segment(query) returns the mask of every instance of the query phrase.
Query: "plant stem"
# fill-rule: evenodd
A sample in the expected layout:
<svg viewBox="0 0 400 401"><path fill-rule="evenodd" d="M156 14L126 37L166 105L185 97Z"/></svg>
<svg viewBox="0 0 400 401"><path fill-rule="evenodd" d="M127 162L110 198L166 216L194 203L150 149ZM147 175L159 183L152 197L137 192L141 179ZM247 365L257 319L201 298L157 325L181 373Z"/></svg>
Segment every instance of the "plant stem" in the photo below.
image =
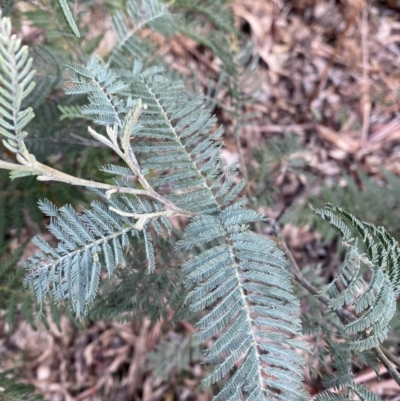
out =
<svg viewBox="0 0 400 401"><path fill-rule="evenodd" d="M382 346L380 346L381 351L384 353L384 354L389 360L391 362L396 366L399 368L400 368L400 362L398 358L389 351L389 350Z"/></svg>
<svg viewBox="0 0 400 401"><path fill-rule="evenodd" d="M377 357L385 367L390 375L395 381L400 388L400 376L399 372L395 369L388 359L379 347L376 347L372 349L372 351Z"/></svg>
<svg viewBox="0 0 400 401"><path fill-rule="evenodd" d="M36 158L25 149L24 154L17 154L17 159L21 164L10 163L0 160L0 167L9 170L31 172L38 175L37 179L40 181L53 181L64 182L72 185L103 189L112 193L123 193L146 196L153 198L171 209L177 214L188 217L192 217L197 214L180 208L172 202L158 193L150 186L146 189L140 189L124 187L78 178L55 169L37 161Z"/></svg>
<svg viewBox="0 0 400 401"><path fill-rule="evenodd" d="M319 292L302 274L300 269L291 252L282 238L279 235L278 240L278 245L285 254L289 261L293 272L296 279L300 285L304 288L310 293L318 298L318 300L329 308L330 302L329 298ZM356 320L356 317L348 311L343 309L340 309L335 311L340 318L346 319L351 322Z"/></svg>
<svg viewBox="0 0 400 401"><path fill-rule="evenodd" d="M125 212L117 209L113 207L109 207L110 210L120 215L128 217L132 217L138 219L137 223L135 224L135 228L140 231L142 230L147 221L155 218L162 217L167 217L183 215L178 212L176 212L172 210L168 210L159 212L139 214L135 213Z"/></svg>

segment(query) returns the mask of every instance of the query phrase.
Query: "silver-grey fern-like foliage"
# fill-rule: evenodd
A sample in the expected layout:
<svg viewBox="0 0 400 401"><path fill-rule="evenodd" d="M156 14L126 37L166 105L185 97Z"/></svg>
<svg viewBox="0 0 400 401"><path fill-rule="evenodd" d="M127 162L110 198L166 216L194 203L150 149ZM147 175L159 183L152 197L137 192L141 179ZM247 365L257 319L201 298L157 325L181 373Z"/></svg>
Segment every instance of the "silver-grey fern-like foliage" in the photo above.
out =
<svg viewBox="0 0 400 401"><path fill-rule="evenodd" d="M323 290L331 299L330 307L336 311L346 305L352 304L358 317L353 321L348 323L345 327L346 333L354 338L349 344L352 349L359 351L369 350L380 344L386 339L390 322L396 310L396 298L400 290L400 252L397 241L382 227L377 228L368 223L361 221L338 206L327 204L325 209L314 209L313 212L326 221L337 231L343 240L342 244L347 250L345 260L335 280ZM363 271L365 267L372 272L371 278L368 283L364 280ZM357 238L353 238L353 231L362 242L365 253L357 246ZM345 290L340 291L335 283L340 280ZM364 338L360 338L361 333L367 333Z"/></svg>
<svg viewBox="0 0 400 401"><path fill-rule="evenodd" d="M83 214L77 214L69 204L58 209L48 201L42 201L39 206L43 213L50 217L51 221L47 228L59 242L57 248L52 248L40 237L36 237L32 240L42 252L36 254L25 263L30 273L26 278L25 282L37 296L38 302L42 303L47 296L51 296L59 303L67 299L71 302L72 308L78 317L84 316L87 312L87 307L94 299L97 294L100 277L101 265L105 266L110 277L115 269L124 264L123 249L129 247L130 237L134 237L139 234L127 217L119 215L108 208L104 203L97 201L92 202L90 209L85 210ZM155 204L138 199L126 198L125 204L115 199L108 200L108 204L118 208L118 210L126 209L129 205L129 209L149 213L159 209ZM155 260L152 239L146 228L142 228L141 233L146 251L149 273L153 272L155 268ZM163 230L155 218L150 224L159 232ZM170 226L168 220L162 219L169 230Z"/></svg>
<svg viewBox="0 0 400 401"><path fill-rule="evenodd" d="M362 401L378 401L379 397L363 386L356 384L353 380L351 360L355 356L367 363L370 350L376 352L376 348L386 340L390 326L390 322L396 310L396 298L399 293L400 275L399 263L400 257L398 242L382 227L376 227L360 220L340 207L326 203L325 208L317 209L312 209L315 214L327 222L339 235L342 239L342 245L346 250L345 259L335 279L321 291L321 295L328 295L330 300L329 307L337 311L350 304L357 314L344 327L343 342L336 342L327 339L329 353L332 355L335 373L323 376L324 387L328 389L333 388L337 391L344 391L343 395L327 390L317 396L317 401L358 399ZM366 270L372 276L366 282L365 277ZM361 240L360 246L357 240Z"/></svg>
<svg viewBox="0 0 400 401"><path fill-rule="evenodd" d="M11 23L9 18L2 18L0 25L0 113L0 134L7 139L2 140L4 146L14 154L23 149L23 139L27 136L27 132L23 131L27 124L35 117L31 106L22 110L22 101L31 93L34 88L35 84L32 80L36 71L31 68L33 59L29 57L27 46L21 46L21 40L11 33Z"/></svg>
<svg viewBox="0 0 400 401"><path fill-rule="evenodd" d="M203 98L186 95L182 84L165 77L159 69L128 73L120 80L104 66L100 59L94 57L84 66L70 65L76 74L71 80L77 85L67 88L67 94L88 93L89 104L82 107L82 112L92 115L99 124L106 125L110 139L95 133L95 137L111 148L111 126L123 143L128 129L133 161L141 166L143 173L158 172L157 176L148 180L152 188L163 193L164 199L195 216L187 228L185 238L177 244L177 250L188 250L198 244L209 245L207 249L184 266L187 284L191 289L187 299L193 311L208 310L198 324L198 342L219 337L207 353L206 361L217 366L203 384L208 385L221 380L234 369L230 378L215 399L268 399L299 400L308 398L302 386L302 358L294 349L307 347L294 337L300 336L299 303L293 294L285 258L274 242L248 230L249 223L266 220L258 213L244 208L245 199L232 203L243 188L243 182L235 180L235 170L224 166L220 157L222 128L215 128L216 120L203 107ZM143 235L150 273L154 270L155 262L153 246L146 222L138 229L129 213L154 215L161 211L161 204L140 196L122 195L116 190L112 193L101 193L105 204L96 201L79 216L68 205L58 210L44 202L40 208L52 218L49 228L59 241L58 248L50 248L41 238L34 241L43 251L27 261L30 272L26 282L36 293L41 303L48 295L59 301L68 299L78 316L84 314L97 291L102 260L110 276L116 267L123 264L123 248L129 244L128 235ZM138 189L131 170L123 166L106 165L103 170L113 174L118 188ZM143 104L142 112L131 125L135 113L129 111L139 103ZM160 222L152 218L153 231L163 233ZM166 218L161 216L160 221L169 228Z"/></svg>
<svg viewBox="0 0 400 401"><path fill-rule="evenodd" d="M187 228L185 239L178 243L178 249L189 249L200 243L211 243L216 241L220 244L206 250L184 265L187 285L192 288L187 297L191 310L196 312L207 308L209 312L196 324L200 332L194 337L201 342L220 336L206 352L206 362L218 365L204 381L204 385L208 386L220 380L241 360L240 365L215 398L216 400L241 399L247 394L248 399L273 399L296 400L307 399L307 395L301 384L303 358L292 348L304 348L304 344L291 337L300 335L301 323L298 318L299 302L293 294L289 275L286 269L287 263L282 252L278 249L273 241L249 231L246 224L256 221L263 221L264 217L254 211L244 209L241 201L225 208L219 214L202 216L194 219Z"/></svg>
<svg viewBox="0 0 400 401"><path fill-rule="evenodd" d="M80 37L80 32L75 20L69 7L68 2L67 0L59 0L59 4L62 10L64 16L71 30L75 35L75 36Z"/></svg>
<svg viewBox="0 0 400 401"><path fill-rule="evenodd" d="M352 370L352 351L346 341L342 342L335 341L334 339L328 338L326 339L327 349L332 357L331 366L333 373L323 375L322 380L323 386L328 389L334 389L336 392L329 390L323 391L316 396L316 401L333 401L337 400L340 401L357 399L361 401L378 401L381 399L365 386L360 384L357 384L353 381L354 377ZM361 356L359 352L356 356Z"/></svg>
<svg viewBox="0 0 400 401"><path fill-rule="evenodd" d="M103 170L114 174L116 185L106 192L107 184L92 184L104 202L94 201L90 208L79 214L67 205L59 209L46 200L40 204L41 210L50 217L49 229L59 243L55 249L38 236L33 240L41 250L25 263L30 272L25 282L35 292L40 304L49 296L60 302L69 301L77 316L83 316L96 295L102 265L111 276L116 268L124 264L123 248L129 246L129 236L142 236L150 275L156 267L151 232L162 234L171 230L167 218L171 212L162 210L162 204L181 214L195 216L186 231L186 236L178 245L178 249L189 249L198 244L209 245L208 249L186 265L187 285L193 288L187 299L194 310L209 310L198 324L200 341L215 337L219 338L207 352L207 361L217 366L205 383L209 385L222 379L233 370L230 378L215 399L220 400L241 398L254 399L269 398L297 400L308 397L302 386L302 359L294 350L305 345L290 337L300 335L299 305L293 294L283 255L272 241L249 231L248 224L265 219L256 212L244 209L244 199L231 204L243 188L243 182L236 182L234 169L224 167L220 155L222 129L215 127L216 120L204 108L202 98L187 94L182 83L167 79L160 69L154 68L141 72L138 65L132 72L126 71L121 80L97 58L93 56L85 66L69 64L75 74L71 79L75 85L66 89L67 94L88 94L89 104L82 107L82 113L93 116L95 122L106 127L108 138L90 129L91 134L102 143L114 149L130 167L107 165ZM74 179L38 164L23 144L23 136L6 131L11 141L11 150L16 153L24 166L44 179L56 178L68 182ZM18 133L24 125L19 122L15 127L10 125L4 127ZM158 176L147 179L148 172L158 172ZM78 181L81 185L92 186L90 181ZM6 103L13 113L16 105ZM136 179L146 188L141 190ZM29 72L30 65L25 63L25 69Z"/></svg>
<svg viewBox="0 0 400 401"><path fill-rule="evenodd" d="M357 396L359 400L366 401L379 401L380 399L366 387L363 385L355 385L348 388L348 391L351 392ZM349 395L347 394L344 395L339 393L329 392L323 392L322 394L318 395L317 400L320 401L349 401Z"/></svg>
<svg viewBox="0 0 400 401"><path fill-rule="evenodd" d="M130 69L133 60L144 59L150 58L154 52L154 47L138 35L139 31L144 28L149 28L164 35L174 34L177 28L176 24L177 22L175 17L164 3L160 1L143 1L131 0L126 2L126 13L129 18L130 25L128 24L124 15L121 11L116 12L112 19L112 26L117 38L117 44L107 62L107 66Z"/></svg>

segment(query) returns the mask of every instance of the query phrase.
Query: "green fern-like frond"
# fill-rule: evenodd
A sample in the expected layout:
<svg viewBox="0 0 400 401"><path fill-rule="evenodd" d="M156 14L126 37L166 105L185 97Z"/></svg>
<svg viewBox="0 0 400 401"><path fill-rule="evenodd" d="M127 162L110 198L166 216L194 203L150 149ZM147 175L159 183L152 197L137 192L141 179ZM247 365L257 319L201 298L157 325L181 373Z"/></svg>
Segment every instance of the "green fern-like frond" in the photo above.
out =
<svg viewBox="0 0 400 401"><path fill-rule="evenodd" d="M168 198L179 206L197 213L210 213L218 209L217 201L212 192L210 178L215 177L221 167L219 152L222 129L217 129L213 132L216 121L202 106L203 101L201 97L191 99L185 94L183 83L170 81L158 72L154 74L150 70L133 79L131 86L134 95L141 98L143 102L147 105L132 136L138 138L138 144L133 146L139 154L139 159L143 160L142 166L149 170L158 170L160 176L149 181L155 188L170 187ZM233 182L226 184L227 192L219 194L223 201L228 202L233 189Z"/></svg>
<svg viewBox="0 0 400 401"><path fill-rule="evenodd" d="M83 170L90 171L94 178L96 171L107 159L107 154L103 153L97 157L93 157L94 154L98 154L95 147L102 146L92 140L91 136L87 133L87 121L92 121L91 116L82 115L73 119L69 120L62 118L63 114L61 108L67 113L71 111L67 106L57 106L55 103L45 102L35 109L36 118L31 121L27 127L29 134L24 141L30 153L33 153L38 161L43 162L51 163L51 156L61 153L65 167L65 172L70 172L71 165L74 165L74 173L77 173L76 168L79 167L79 174L83 174ZM81 161L77 167L75 161L78 156ZM90 160L86 161L89 155ZM60 205L65 203L66 202L58 203Z"/></svg>
<svg viewBox="0 0 400 401"><path fill-rule="evenodd" d="M79 53L81 49L77 46L78 40L75 36L71 34L70 29L66 25L64 21L65 18L61 8L54 3L47 6L41 1L35 3L34 7L30 7L22 13L25 19L34 27L43 32L43 45L47 46L57 53L64 67L66 61L76 52ZM51 12L49 12L49 7L52 7Z"/></svg>
<svg viewBox="0 0 400 401"><path fill-rule="evenodd" d="M18 383L18 378L13 371L8 370L0 373L0 397L2 401L44 401L44 398L40 395L34 394L34 390L33 386L21 383Z"/></svg>
<svg viewBox="0 0 400 401"><path fill-rule="evenodd" d="M178 9L185 9L184 17L193 25L196 24L200 25L207 21L211 23L216 31L225 34L227 34L235 32L233 9L230 6L230 1L222 0L208 0L204 1L200 0L176 0L171 4Z"/></svg>
<svg viewBox="0 0 400 401"><path fill-rule="evenodd" d="M165 381L174 373L178 376L187 369L191 364L195 362L199 363L202 359L201 347L193 343L190 338L186 338L176 333L171 333L168 339L164 340L156 346L155 350L147 354L146 367L152 371L152 376L158 379Z"/></svg>
<svg viewBox="0 0 400 401"><path fill-rule="evenodd" d="M35 86L33 90L25 100L24 103L32 107L36 110L44 101L51 92L58 86L62 84L63 80L63 74L62 69L66 61L61 53L47 46L42 45L38 45L34 47L30 47L30 54L33 59L33 64L32 66L35 70Z"/></svg>
<svg viewBox="0 0 400 401"><path fill-rule="evenodd" d="M298 316L299 302L291 292L290 276L286 270L286 259L273 241L247 230L247 224L256 221L263 221L264 217L254 211L244 209L240 202L228 207L216 216L202 216L194 219L187 228L185 238L178 243L178 248L190 249L200 243L221 243L206 250L184 265L187 285L192 288L187 297L190 309L195 312L208 308L209 312L196 324L199 331L195 340L202 342L210 339L218 335L218 339L206 352L206 362L216 365L214 371L203 381L208 386L222 379L236 366L235 371L215 398L216 400L239 399L246 394L251 399L275 399L296 400L307 399L307 395L301 385L303 359L292 348L306 347L291 337L300 334L301 326Z"/></svg>
<svg viewBox="0 0 400 401"><path fill-rule="evenodd" d="M130 237L139 237L149 273L156 273L156 263L152 233L163 235L172 231L167 217L175 214L193 217L182 240L178 242L177 249L190 250L201 244L203 251L184 265L185 281L190 290L186 300L192 310L206 313L198 323L197 341L215 340L208 350L206 360L216 368L203 382L207 385L227 379L215 399L265 399L302 400L308 397L302 385L302 357L294 350L308 348L295 337L301 334L298 300L294 295L283 254L272 240L249 231L250 223L266 220L260 213L245 209L246 200L238 198L245 184L236 177L236 166L225 166L220 155L222 130L204 106L204 98L185 91L184 84L165 75L160 68L153 67L142 71L141 63L135 63L133 70L112 71L97 57L93 57L83 66L73 63L68 66L75 73L70 80L75 84L65 90L68 95L88 95L88 104L81 107L82 114L93 116L95 123L106 126L107 137L89 129L92 136L115 151L129 167L107 164L102 170L114 175L115 186L96 183L95 187L109 190L95 190L103 202L93 201L90 208L78 215L70 205L58 209L48 201L40 202L40 209L50 217L49 230L59 242L55 249L38 236L33 240L41 251L26 261L29 272L26 283L42 304L48 295L60 303L67 299L78 318L86 313L98 290L101 266L105 266L110 277L118 266L125 265L124 250L130 243ZM79 185L91 186L89 181L77 180ZM68 183L74 178L60 177Z"/></svg>
<svg viewBox="0 0 400 401"><path fill-rule="evenodd" d="M93 115L97 123L106 125L117 124L121 133L123 124L124 115L135 102L131 98L140 98L146 107L142 112L137 125L132 128L131 139L138 142L133 142L133 149L141 162L141 166L145 171L156 170L160 173L158 177L149 179L149 183L155 188L170 188L168 198L176 204L194 212L209 213L218 210L218 201L223 205L229 204L243 188L243 184L236 185L232 178L223 182L218 192L213 193L212 186L216 187L222 165L219 152L221 145L220 139L223 132L221 128L215 129L216 118L211 116L204 108L202 97L198 96L193 98L184 92L184 83L171 81L168 77L164 77L159 68L154 68L126 79L126 84L116 80L115 76L108 72L99 59L92 58L85 67L75 65L71 66L79 76L72 79L79 84L68 89L67 94L88 93L90 104L82 107L82 113ZM114 85L129 92L130 96L123 100L124 92L114 95ZM105 84L99 85L100 79ZM102 77L97 79L96 74ZM107 88L110 82L111 89ZM227 169L227 174L232 174Z"/></svg>
<svg viewBox="0 0 400 401"><path fill-rule="evenodd" d="M93 55L84 67L75 63L70 63L69 68L76 73L71 78L71 82L75 83L75 86L65 88L65 93L69 95L85 94L89 94L89 105L80 107L83 115L95 116L94 122L101 125L112 126L116 123L120 129L124 123L121 117L121 113L126 113L132 109L134 103L127 93L128 86L116 78L115 74L109 72L100 59Z"/></svg>
<svg viewBox="0 0 400 401"><path fill-rule="evenodd" d="M340 394L334 393L330 391L324 391L324 392L318 395L316 399L318 400L316 401L349 401L348 397L345 396Z"/></svg>
<svg viewBox="0 0 400 401"><path fill-rule="evenodd" d="M213 83L211 78L206 91L206 98L214 98L211 104L206 104L211 112L216 102L220 106L225 107L226 105L216 99L222 86L227 88L232 97L240 96L239 92L231 93L232 85L243 71L239 72L240 66L239 57L235 60L236 53L238 49L237 37L239 33L235 26L235 21L232 7L229 1L219 0L176 0L171 4L171 8L180 18L180 22L177 28L181 34L190 38L205 48L212 50L214 56L220 59L222 63L219 78Z"/></svg>
<svg viewBox="0 0 400 401"><path fill-rule="evenodd" d="M354 334L347 334L346 329L338 315L330 308L325 309L320 307L320 301L302 288L302 292L298 295L311 306L311 312L302 315L303 331L308 335L315 335L317 353L316 350L310 358L314 358L318 354L318 364L308 363L307 366L310 370L310 375L320 381L326 390L319 393L316 399L319 401L332 400L354 400L365 399L357 396L353 389L358 387L354 381L355 369L359 371L366 367L372 368L379 377L379 362L374 352L369 350L361 352L352 348L350 344L354 337ZM315 278L320 272L314 266L310 266L305 269L302 269L302 273L306 279L310 281L314 278L314 283L317 284ZM326 281L322 279L319 283L318 287L323 287ZM364 397L368 397L368 390L365 389L367 395ZM324 292L329 292L326 287ZM336 302L332 298L332 303Z"/></svg>
<svg viewBox="0 0 400 401"><path fill-rule="evenodd" d="M11 23L9 18L5 17L1 18L1 13L0 15L0 118L0 134L6 138L3 141L4 146L13 153L18 153L23 145L23 140L27 134L23 129L33 119L34 115L32 108L21 109L22 102L32 91L35 85L32 80L36 72L31 69L33 59L29 57L27 46L21 46L21 40L11 33Z"/></svg>
<svg viewBox="0 0 400 401"><path fill-rule="evenodd" d="M62 106L64 105L58 105L57 107L61 113L60 117L60 121L64 120L65 119L83 119L87 120L92 121L92 119L90 115L83 115L80 107L76 105L68 105Z"/></svg>
<svg viewBox="0 0 400 401"><path fill-rule="evenodd" d="M249 185L252 190L252 204L256 207L273 204L279 197L283 196L284 187L276 184L277 180L284 174L288 174L288 178L293 177L301 183L300 177L305 176L315 180L316 177L310 172L309 163L304 156L304 150L298 139L298 135L285 131L283 135L273 136L266 142L266 145L256 148L252 151L252 156L256 164L248 166ZM282 223L299 224L308 221L312 218L316 221L320 223L317 227L317 231L320 232L320 228L326 228L324 223L314 215L310 214L307 209L298 207L299 213L290 212L284 214L280 220ZM324 234L328 230L324 229Z"/></svg>
<svg viewBox="0 0 400 401"><path fill-rule="evenodd" d="M380 397L379 397L365 386L361 385L354 385L351 389L351 390L360 400L361 401L381 401Z"/></svg>
<svg viewBox="0 0 400 401"><path fill-rule="evenodd" d="M333 372L323 376L322 380L325 390L316 397L316 401L337 400L341 400L380 401L380 398L378 397L364 386L357 384L353 381L354 376L352 372L352 365L351 360L352 356L352 352L347 342L336 342L329 338L327 338L327 350L332 359L330 366ZM330 390L330 389L336 390L334 392ZM357 353L357 357L361 354Z"/></svg>
<svg viewBox="0 0 400 401"><path fill-rule="evenodd" d="M40 305L49 295L59 303L69 300L76 315L82 318L87 312L87 308L97 294L100 278L100 274L102 265L106 267L108 276L113 275L116 267L124 265L124 258L123 249L127 247L130 241L129 236L136 237L138 233L132 220L114 212L101 202L93 201L90 208L84 211L81 215L77 214L70 205L58 209L48 201L44 201L39 204L41 211L52 218L48 228L59 242L57 248L53 248L40 237L35 237L33 241L42 251L27 260L26 265L30 273L24 281L35 294ZM110 206L116 207L120 210L128 210L128 207L151 212L158 210L156 206L126 198L125 204L114 199L110 201ZM154 271L155 266L151 236L145 226L142 231L145 245L149 272ZM159 228L159 223L154 219L153 226Z"/></svg>
<svg viewBox="0 0 400 401"><path fill-rule="evenodd" d="M347 249L346 258L339 272L337 279L323 290L331 297L331 307L335 310L339 309L345 304L353 304L358 315L357 319L347 324L345 329L348 335L359 334L349 343L352 348L359 351L368 350L380 344L386 339L390 322L396 310L396 296L399 292L399 251L397 243L381 226L377 228L370 224L361 221L354 216L339 207L327 204L325 209L314 209L313 212L330 224L343 239L342 245ZM356 242L353 244L352 232L355 232L362 243L366 253L362 253ZM372 274L369 283L364 282L362 267L369 269ZM341 292L336 284L336 280L340 280L344 288ZM364 334L364 338L360 338L360 334Z"/></svg>
<svg viewBox="0 0 400 401"><path fill-rule="evenodd" d="M341 388L345 388L353 384L352 379L353 379L351 361L351 351L346 343L340 343L327 339L328 345L328 351L332 356L332 360L331 367L335 374L328 374L323 377L323 384L325 388L333 388L336 390L340 390Z"/></svg>
<svg viewBox="0 0 400 401"><path fill-rule="evenodd" d="M149 28L165 35L175 34L176 26L174 18L167 7L163 2L156 0L139 1L137 0L128 0L126 4L126 13L119 11L113 16L112 24L113 30L117 38L117 45L113 50L106 65L129 69L133 60L147 60L154 52L154 46L150 43L142 39L138 34L143 28Z"/></svg>
<svg viewBox="0 0 400 401"><path fill-rule="evenodd" d="M291 337L300 335L299 304L292 291L285 260L273 241L247 231L250 223L264 220L263 216L254 211L245 209L243 199L229 206L239 195L245 183L235 178L235 167L224 167L220 154L222 129L215 127L216 120L203 107L203 98L186 93L183 83L164 77L159 68L128 74L120 81L95 57L84 66L69 65L77 74L71 79L76 85L66 91L72 94L85 93L89 95L89 104L81 108L83 112L93 116L99 124L106 125L110 140L94 131L93 136L116 150L119 138L124 149L131 147L134 171L139 164L143 174L152 174L148 181L153 190L164 194L164 201L196 215L187 228L185 237L176 248L189 250L200 244L210 247L185 266L186 281L192 289L187 298L194 312L210 307L211 311L199 322L197 340L205 341L216 336L220 337L207 353L207 361L217 367L204 383L209 385L232 373L215 400L223 400L247 394L251 399L270 398L293 400L306 399L307 395L302 386L302 359L293 349L306 347ZM161 204L138 196L123 195L117 189L111 195L97 191L106 204L94 201L91 208L78 215L68 205L58 210L48 203L41 203L41 210L51 217L49 229L60 242L56 249L36 237L35 242L43 252L28 260L30 273L26 281L41 302L49 295L59 301L69 299L76 314L82 316L97 293L100 270L100 252L110 276L123 261L122 249L128 244L128 233L136 237L138 233L129 215L157 215L143 229L143 249L150 273L155 271L154 246L147 226L159 234L163 233L162 223L169 232L168 220L161 213ZM102 170L113 173L118 187L137 189L126 167L107 165Z"/></svg>
<svg viewBox="0 0 400 401"><path fill-rule="evenodd" d="M256 113L247 113L245 109L255 102L260 86L260 80L256 74L259 61L257 56L253 53L253 46L246 44L238 53L224 60L223 64L216 80L210 79L208 81L204 96L206 100L205 104L207 109L212 113L217 106L224 110L232 119L233 133L236 140L239 137L241 129L246 125L250 125L256 116ZM203 92L202 85L197 80L196 72L194 72L192 92ZM226 105L226 92L221 89L226 89L230 97L229 106ZM230 47L230 43L224 43L224 47Z"/></svg>
<svg viewBox="0 0 400 401"><path fill-rule="evenodd" d="M8 324L10 332L14 332L14 326L19 306L21 302L27 303L32 306L31 292L25 292L23 288L20 288L25 273L23 269L18 269L17 264L22 255L25 246L21 246L17 251L7 258L2 257L7 247L7 243L4 248L0 250L0 310L5 310L6 314L5 319ZM32 307L29 311L29 316L24 316L28 321L32 321Z"/></svg>
<svg viewBox="0 0 400 401"><path fill-rule="evenodd" d="M316 401L347 401L351 400L368 401L382 401L378 396L363 385L357 385L353 384L346 387L346 395L335 393L331 391L325 391L320 394L316 397ZM358 398L353 398L356 396Z"/></svg>
<svg viewBox="0 0 400 401"><path fill-rule="evenodd" d="M230 82L229 86L233 102L234 116L239 120L234 129L237 131L241 128L241 126L249 124L255 116L254 113L245 113L243 108L247 107L254 102L256 96L259 91L261 80L257 75L259 61L258 57L254 54L254 47L250 44L246 44L242 49L235 57L234 61L236 66L235 73L230 78Z"/></svg>
<svg viewBox="0 0 400 401"><path fill-rule="evenodd" d="M171 310L175 312L173 322L178 321L188 315L185 305L185 297L187 292L182 283L182 273L180 269L176 268L163 268L161 271L154 274L144 274L144 270L142 265L138 264L138 259L145 259L145 255L139 250L140 241L135 258L129 258L129 254L124 258L127 258L127 265L131 267L130 269L119 269L114 276L108 280L100 287L99 294L93 306L89 312L89 318L94 320L115 319L119 321L131 321L135 319L141 320L145 318L155 321L166 319L171 314Z"/></svg>
<svg viewBox="0 0 400 401"><path fill-rule="evenodd" d="M219 58L223 64L223 68L230 77L234 76L237 72L235 61L235 52L232 48L231 37L236 37L237 33L234 22L233 11L229 2L217 0L208 0L204 1L192 0L179 0L174 2L172 6L177 9L177 12L184 9L184 17L178 28L183 35L188 37L196 42L200 45L211 50L215 56Z"/></svg>
<svg viewBox="0 0 400 401"><path fill-rule="evenodd" d="M62 10L64 16L71 30L78 38L81 36L75 20L69 7L68 2L67 0L59 0L59 4Z"/></svg>

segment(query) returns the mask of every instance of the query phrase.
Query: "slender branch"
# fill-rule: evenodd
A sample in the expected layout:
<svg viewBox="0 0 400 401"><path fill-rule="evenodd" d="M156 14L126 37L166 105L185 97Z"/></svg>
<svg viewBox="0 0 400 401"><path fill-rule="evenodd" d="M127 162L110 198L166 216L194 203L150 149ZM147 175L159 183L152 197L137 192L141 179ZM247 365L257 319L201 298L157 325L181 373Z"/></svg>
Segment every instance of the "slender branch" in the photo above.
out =
<svg viewBox="0 0 400 401"><path fill-rule="evenodd" d="M130 136L130 132L133 126L133 124L129 130L127 130L126 126L124 130L122 144L124 151L121 150L118 144L118 125L115 123L113 127L107 126L106 129L107 135L109 136L110 140L99 134L94 130L90 127L88 127L89 133L96 139L113 149L129 167L133 173L138 179L141 184L145 189L149 189L150 186L143 174L136 158L135 154L133 152L129 142ZM133 112L135 118L135 109ZM127 132L129 132L129 136L128 138Z"/></svg>
<svg viewBox="0 0 400 401"><path fill-rule="evenodd" d="M128 165L131 169L133 173L137 176L139 181L146 189L151 188L147 181L142 172L137 159L133 151L130 143L131 139L131 133L138 120L143 109L147 109L147 105L142 105L142 99L138 98L136 107L126 116L125 124L124 129L122 133L121 143L123 151L123 158ZM116 142L116 136L115 138L115 144Z"/></svg>
<svg viewBox="0 0 400 401"><path fill-rule="evenodd" d="M400 368L400 362L398 358L394 355L387 349L381 345L380 347L379 347L384 354L393 364L399 368Z"/></svg>
<svg viewBox="0 0 400 401"><path fill-rule="evenodd" d="M135 228L140 231L143 229L147 221L156 218L161 217L182 216L182 214L178 212L172 210L168 210L159 212L141 214L135 213L131 213L122 211L113 207L109 207L110 210L120 215L128 217L132 217L138 219L137 223L135 224Z"/></svg>
<svg viewBox="0 0 400 401"><path fill-rule="evenodd" d="M150 197L169 207L177 214L188 217L192 217L196 215L195 213L182 209L155 191L151 187L148 189L139 189L124 187L78 178L55 169L36 161L33 155L28 154L29 160L25 159L18 154L17 158L23 165L5 162L0 160L0 168L17 171L29 171L38 175L37 179L40 181L53 181L64 182L76 186L82 186L94 188L105 189L109 195L113 193L123 193L146 196Z"/></svg>
<svg viewBox="0 0 400 401"><path fill-rule="evenodd" d="M317 297L319 301L328 307L330 306L330 299L318 291L302 274L298 265L293 256L293 255L282 238L279 235L278 240L278 245L285 254L289 261L296 279L300 285L313 295ZM343 309L340 309L335 311L340 318L346 319L351 322L355 321L356 317L348 311Z"/></svg>
<svg viewBox="0 0 400 401"><path fill-rule="evenodd" d="M28 154L28 158L24 158L17 154L17 158L24 166L17 165L12 163L0 162L0 167L11 170L16 170L29 171L38 174L37 180L42 181L56 181L68 183L68 184L78 186L84 186L108 190L114 190L117 192L131 193L130 194L151 196L149 191L131 188L122 188L117 186L84 179L78 178L38 162L32 154Z"/></svg>
<svg viewBox="0 0 400 401"><path fill-rule="evenodd" d="M41 181L58 181L67 183L71 185L82 186L103 189L116 193L125 193L129 194L147 196L157 200L164 205L169 207L176 212L187 217L192 217L196 215L195 213L182 209L175 205L175 204L156 192L151 187L147 189L140 189L124 187L120 187L115 185L107 184L75 177L52 168L35 161L34 170L39 172L42 174L36 178Z"/></svg>
<svg viewBox="0 0 400 401"><path fill-rule="evenodd" d="M24 166L19 164L7 162L0 160L0 168L3 169L15 171L21 171L32 172L32 168L30 167Z"/></svg>
<svg viewBox="0 0 400 401"><path fill-rule="evenodd" d="M142 214L126 212L120 210L113 207L110 207L109 209L120 215L128 217L138 218L136 219L142 218L146 216L146 220L147 219L157 218L162 216L167 217L178 214L171 210L170 210L158 212Z"/></svg>
<svg viewBox="0 0 400 401"><path fill-rule="evenodd" d="M143 175L135 157L132 162L130 144L124 143L125 153L122 152L117 143L117 127L107 127L107 132L110 138L110 140L104 136L99 134L89 127L90 134L96 139L113 149L131 168L134 174L138 177L139 181L146 189L140 189L124 187L78 178L43 164L37 161L34 155L30 154L22 141L20 145L20 152L16 156L20 164L11 163L0 160L0 167L9 170L31 172L38 175L37 179L40 181L53 181L64 182L72 185L103 189L107 190L106 195L108 198L113 193L124 193L151 197L173 210L175 215L180 215L188 217L192 217L197 214L183 209L182 209L166 198L155 191L148 183ZM138 107L141 107L140 102Z"/></svg>
<svg viewBox="0 0 400 401"><path fill-rule="evenodd" d="M400 388L400 376L399 372L395 369L388 359L379 347L376 347L372 349L372 351L377 357L385 367L390 375L395 381Z"/></svg>

